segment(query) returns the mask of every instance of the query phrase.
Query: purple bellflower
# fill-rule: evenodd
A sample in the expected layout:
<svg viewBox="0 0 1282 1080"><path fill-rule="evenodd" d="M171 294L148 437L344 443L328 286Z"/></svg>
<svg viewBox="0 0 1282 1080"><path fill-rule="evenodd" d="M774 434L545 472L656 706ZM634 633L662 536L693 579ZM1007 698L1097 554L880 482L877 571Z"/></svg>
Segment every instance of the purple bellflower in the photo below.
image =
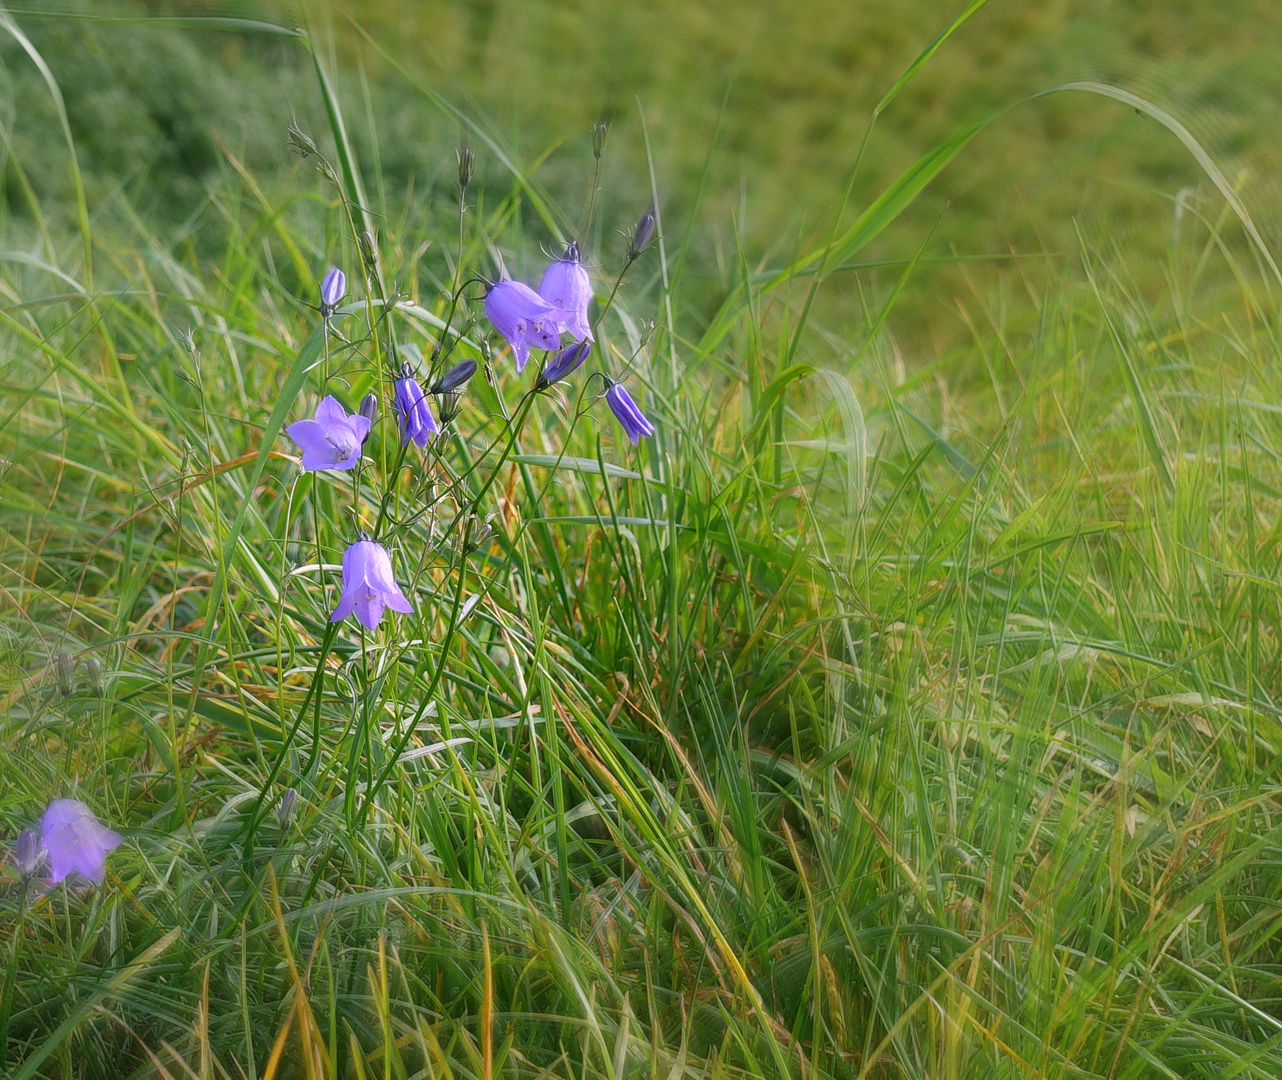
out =
<svg viewBox="0 0 1282 1080"><path fill-rule="evenodd" d="M355 612L358 621L369 631L374 631L380 623L386 608L403 613L412 613L413 608L394 580L390 556L385 548L375 541L363 539L352 544L345 552L342 561L342 592L339 603L330 618L330 622L339 622Z"/></svg>
<svg viewBox="0 0 1282 1080"><path fill-rule="evenodd" d="M588 319L588 308L592 295L589 273L581 263L577 241L569 244L562 258L552 263L545 273L539 288L539 295L556 309L554 317L560 329L570 333L578 340L592 340L593 336Z"/></svg>
<svg viewBox="0 0 1282 1080"><path fill-rule="evenodd" d="M359 413L349 416L342 405L333 396L328 396L318 405L314 419L297 421L286 428L286 432L302 450L302 466L306 471L335 470L349 470L359 462L362 445L369 434L371 422L369 418Z"/></svg>
<svg viewBox="0 0 1282 1080"><path fill-rule="evenodd" d="M621 383L613 382L605 392L605 400L635 447L638 443L640 438L653 435L656 429L643 414Z"/></svg>
<svg viewBox="0 0 1282 1080"><path fill-rule="evenodd" d="M100 824L88 806L75 799L61 799L52 803L44 813L41 824L42 840L50 860L52 881L57 883L75 872L95 882L102 882L105 871L106 855L123 841L123 837Z"/></svg>
<svg viewBox="0 0 1282 1080"><path fill-rule="evenodd" d="M420 385L412 373L412 369L407 365L402 368L401 378L395 381L394 402L400 421L404 443L412 441L422 449L428 441L439 429Z"/></svg>
<svg viewBox="0 0 1282 1080"><path fill-rule="evenodd" d="M583 340L564 347L546 361L535 384L535 390L543 390L567 376L583 363L591 352L591 341Z"/></svg>
<svg viewBox="0 0 1282 1080"><path fill-rule="evenodd" d="M522 370L528 358L531 346L550 351L560 346L558 311L555 307L523 283L509 280L499 282L492 287L485 298L486 315L495 328L511 345L518 372Z"/></svg>
<svg viewBox="0 0 1282 1080"><path fill-rule="evenodd" d="M346 280L344 272L336 267L330 269L323 279L320 289L321 301L320 309L323 318L328 318L333 314L338 304L346 292Z"/></svg>

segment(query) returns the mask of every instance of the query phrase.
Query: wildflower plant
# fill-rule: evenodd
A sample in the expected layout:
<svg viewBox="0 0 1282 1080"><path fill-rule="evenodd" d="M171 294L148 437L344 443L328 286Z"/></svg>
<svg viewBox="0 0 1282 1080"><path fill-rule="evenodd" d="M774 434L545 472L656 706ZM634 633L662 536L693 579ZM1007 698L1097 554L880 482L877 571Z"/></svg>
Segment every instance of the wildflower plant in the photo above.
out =
<svg viewBox="0 0 1282 1080"><path fill-rule="evenodd" d="M356 693L345 807L354 822L361 818L398 755L407 753L440 702L434 696L449 651L468 647L468 619L479 603L509 604L489 563L517 550L520 537L539 519L541 492L529 477L518 508L511 485L530 455L522 442L535 412L565 409L561 447L546 459L553 465L566 458L569 444L601 430L585 422L591 412L614 412L632 444L656 430L616 382L640 357L635 343L623 352L604 322L638 253L630 240L598 305L592 268L606 259L591 259L577 239L550 238L554 256L529 283L507 273L503 263L520 259L487 236L484 245L465 246L469 193L475 189L476 157L471 151L460 151L458 192L461 243L447 290L433 296L409 296L393 284L395 272L355 206L346 206L365 296L336 307L348 288L342 270L331 269L321 282L322 320L298 366L294 406L320 396L313 417L294 420L283 431L302 450L302 473L331 471L338 483L300 488L287 528L307 569L286 572L285 584L328 625L314 669L315 685L323 685L332 652L347 656L343 677ZM398 670L427 682L428 694L409 700L400 698ZM468 252L499 251L498 275L467 261ZM370 741L377 726L391 753L376 769ZM328 738L324 726L314 720L309 724L313 762ZM323 160L319 170L347 197L338 169ZM339 399L363 394L359 410L350 415ZM295 136L309 157L321 158L314 142ZM384 710L403 718L386 726L376 717ZM360 798L354 782L364 769L366 796ZM280 782L302 782L282 765ZM264 820L268 804L261 801L253 820ZM448 740L450 723L442 716L439 731ZM592 388L604 380L606 403Z"/></svg>

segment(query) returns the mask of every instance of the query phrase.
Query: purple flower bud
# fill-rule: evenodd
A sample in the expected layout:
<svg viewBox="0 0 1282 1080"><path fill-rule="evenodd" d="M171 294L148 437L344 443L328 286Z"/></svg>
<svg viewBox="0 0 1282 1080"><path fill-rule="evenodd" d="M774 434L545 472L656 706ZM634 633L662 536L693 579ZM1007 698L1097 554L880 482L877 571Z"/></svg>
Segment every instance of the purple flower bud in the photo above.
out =
<svg viewBox="0 0 1282 1080"><path fill-rule="evenodd" d="M358 410L360 415L368 420L372 425L378 414L378 398L376 394L371 392L366 394L362 399Z"/></svg>
<svg viewBox="0 0 1282 1080"><path fill-rule="evenodd" d="M294 817L298 801L298 792L292 787L288 787L283 793L281 798L276 807L276 814L278 826L282 832L288 828Z"/></svg>
<svg viewBox="0 0 1282 1080"><path fill-rule="evenodd" d="M302 450L302 465L305 471L344 470L353 468L359 460L362 446L370 430L371 420L362 414L348 415L342 405L332 396L327 396L317 407L315 419L298 421L286 427L286 432Z"/></svg>
<svg viewBox="0 0 1282 1080"><path fill-rule="evenodd" d="M390 556L383 546L372 540L361 540L352 544L345 552L342 561L342 592L339 603L330 618L330 622L339 622L355 612L358 621L368 630L374 631L380 623L386 608L403 613L412 613L413 608L394 580Z"/></svg>
<svg viewBox="0 0 1282 1080"><path fill-rule="evenodd" d="M13 859L15 866L24 880L28 880L36 875L46 856L39 831L29 827L21 832L16 839Z"/></svg>
<svg viewBox="0 0 1282 1080"><path fill-rule="evenodd" d="M556 309L553 315L559 330L568 332L580 340L594 340L588 318L588 309L592 296L590 278L580 259L577 242L570 242L562 259L552 263L544 274L538 294Z"/></svg>
<svg viewBox="0 0 1282 1080"><path fill-rule="evenodd" d="M630 261L638 257L648 246L655 232L656 222L653 212L647 210L639 218L633 230L629 245L628 257Z"/></svg>
<svg viewBox="0 0 1282 1080"><path fill-rule="evenodd" d="M402 377L395 382L394 402L402 430L403 442L407 443L412 441L422 449L431 437L439 430L420 385L407 365L402 370Z"/></svg>
<svg viewBox="0 0 1282 1080"><path fill-rule="evenodd" d="M431 387L429 392L433 394L451 393L460 390L470 379L476 371L478 366L477 361L468 358L453 366L440 377Z"/></svg>
<svg viewBox="0 0 1282 1080"><path fill-rule="evenodd" d="M615 382L610 385L605 394L606 401L634 446L638 444L640 437L653 435L656 429L641 412L622 384Z"/></svg>
<svg viewBox="0 0 1282 1080"><path fill-rule="evenodd" d="M512 349L518 372L522 370L528 358L531 347L549 350L557 349L560 344L557 309L523 283L511 280L499 282L491 288L485 299L485 313L495 328L508 342Z"/></svg>
<svg viewBox="0 0 1282 1080"><path fill-rule="evenodd" d="M52 802L43 816L41 826L43 844L50 857L52 881L57 883L74 872L96 882L103 881L106 855L123 841L123 837L101 825L87 805L75 799L63 799Z"/></svg>
<svg viewBox="0 0 1282 1080"><path fill-rule="evenodd" d="M548 359L541 371L535 386L535 390L542 390L566 377L586 360L591 351L591 341L584 340L567 346Z"/></svg>
<svg viewBox="0 0 1282 1080"><path fill-rule="evenodd" d="M321 304L321 313L324 318L328 318L333 313L339 302L346 293L346 279L343 271L337 268L331 268L325 276L320 286Z"/></svg>

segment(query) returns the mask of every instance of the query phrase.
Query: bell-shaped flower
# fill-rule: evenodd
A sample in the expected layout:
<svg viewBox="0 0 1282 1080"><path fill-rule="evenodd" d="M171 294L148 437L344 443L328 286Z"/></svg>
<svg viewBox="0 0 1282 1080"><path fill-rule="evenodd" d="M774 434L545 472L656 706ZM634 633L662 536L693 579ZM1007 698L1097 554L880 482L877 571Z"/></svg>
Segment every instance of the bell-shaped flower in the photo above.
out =
<svg viewBox="0 0 1282 1080"><path fill-rule="evenodd" d="M577 242L571 242L562 258L549 266L538 289L539 295L556 309L554 317L560 329L569 333L579 340L592 340L593 336L588 318L588 309L592 296L589 274L580 259Z"/></svg>
<svg viewBox="0 0 1282 1080"><path fill-rule="evenodd" d="M640 438L653 435L656 429L644 415L621 383L615 382L610 385L605 394L607 403L635 447L638 443Z"/></svg>
<svg viewBox="0 0 1282 1080"><path fill-rule="evenodd" d="M331 623L340 621L355 613L358 621L369 631L377 629L386 608L408 614L414 609L394 580L390 556L382 545L372 540L361 540L352 544L345 552L342 561L342 593L339 602L330 619Z"/></svg>
<svg viewBox="0 0 1282 1080"><path fill-rule="evenodd" d="M346 292L346 280L344 272L337 268L331 268L325 276L320 286L321 303L320 308L322 317L327 318L333 314L338 304Z"/></svg>
<svg viewBox="0 0 1282 1080"><path fill-rule="evenodd" d="M564 347L546 361L535 384L535 390L543 390L570 374L586 360L591 351L591 341L583 340Z"/></svg>
<svg viewBox="0 0 1282 1080"><path fill-rule="evenodd" d="M523 283L511 280L498 282L489 291L485 299L486 315L497 331L511 345L518 372L522 370L528 358L531 347L549 350L558 349L560 342L557 309Z"/></svg>
<svg viewBox="0 0 1282 1080"><path fill-rule="evenodd" d="M402 377L395 382L394 403L400 422L404 443L412 441L422 449L431 437L439 430L422 389L408 365L402 369Z"/></svg>
<svg viewBox="0 0 1282 1080"><path fill-rule="evenodd" d="M123 837L100 824L88 806L75 799L61 799L52 803L44 813L41 824L42 841L50 860L52 881L57 883L75 872L95 882L102 881L105 871L106 855L123 841Z"/></svg>
<svg viewBox="0 0 1282 1080"><path fill-rule="evenodd" d="M352 469L359 461L361 449L370 429L371 419L359 413L349 416L341 404L332 396L328 396L318 405L314 419L297 421L285 429L302 451L302 467L308 471Z"/></svg>

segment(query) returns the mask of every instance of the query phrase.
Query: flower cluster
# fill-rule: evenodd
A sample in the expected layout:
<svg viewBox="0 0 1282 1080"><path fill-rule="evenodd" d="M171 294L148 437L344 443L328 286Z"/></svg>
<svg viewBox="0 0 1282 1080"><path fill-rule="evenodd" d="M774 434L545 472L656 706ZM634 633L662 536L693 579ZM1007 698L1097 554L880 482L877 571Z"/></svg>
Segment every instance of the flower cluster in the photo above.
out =
<svg viewBox="0 0 1282 1080"><path fill-rule="evenodd" d="M537 289L510 277L488 285L482 304L487 320L510 350L518 374L523 371L534 349L545 354L527 394L527 405L512 422L519 426L528 412L528 399L566 380L592 357L596 334L590 311L594 300L592 278L576 241L571 241L545 269ZM416 346L387 341L382 354L394 358L384 374L402 444L394 463L399 472L412 446L424 452L428 474L442 469L444 440L435 439L457 417L465 386L480 367L475 358L444 366L462 333L450 334L452 320L471 278L458 288L428 366L433 380L420 383L415 366L425 363ZM313 417L292 422L285 431L300 449L302 471L353 471L355 492L360 490L364 449L378 414L378 394L368 393L354 414L333 394L318 403ZM382 542L363 533L343 554L341 594L329 620L336 623L353 615L366 630L375 631L387 610L410 614L414 606L395 581L391 554ZM595 372L603 381L602 395L634 447L656 430L624 386L605 372ZM334 318L351 312L337 308L348 287L343 271L334 266L321 280L319 309L326 326L327 347L331 336L346 343ZM383 290L374 236L364 232L359 238L365 284L378 294L385 311L396 301ZM656 231L654 214L646 212L629 235L623 268L626 273ZM475 166L471 151L459 155L460 214ZM494 385L488 342L483 342L486 378ZM420 489L431 505L434 482L425 477ZM621 274L597 319L608 309L623 278ZM594 153L604 150L604 136L594 134ZM471 495L473 505L462 510L474 516L480 495ZM385 522L388 497L386 493L377 520ZM480 489L483 495L493 481L493 475ZM506 454L515 445L515 429Z"/></svg>

